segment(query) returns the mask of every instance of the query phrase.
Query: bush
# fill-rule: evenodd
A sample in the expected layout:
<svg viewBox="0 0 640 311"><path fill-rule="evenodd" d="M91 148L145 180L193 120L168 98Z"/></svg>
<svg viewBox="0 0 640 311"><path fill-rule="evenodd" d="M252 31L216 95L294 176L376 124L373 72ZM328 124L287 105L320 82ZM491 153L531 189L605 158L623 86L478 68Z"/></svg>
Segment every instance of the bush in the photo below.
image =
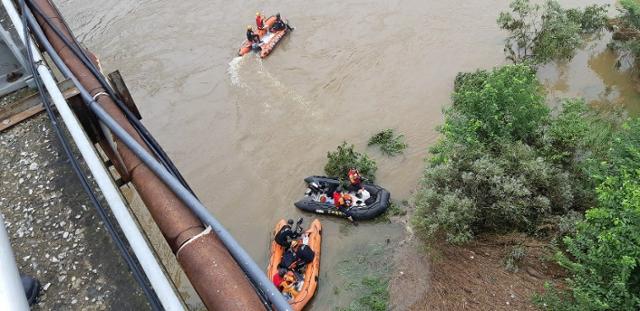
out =
<svg viewBox="0 0 640 311"><path fill-rule="evenodd" d="M511 249L507 256L506 256L504 260L505 268L509 271L514 273L518 271L522 261L526 256L526 248L521 245L514 245Z"/></svg>
<svg viewBox="0 0 640 311"><path fill-rule="evenodd" d="M585 219L577 224L575 234L565 237L564 242L568 253L557 253L558 262L570 271L571 275L568 280L570 291L564 292L553 289L548 291L538 299L538 303L549 310L640 310L640 119L626 124L623 131L614 138L608 162L603 162L602 171L608 175L596 175L592 177L602 182L597 188L598 206L586 212Z"/></svg>
<svg viewBox="0 0 640 311"><path fill-rule="evenodd" d="M510 5L511 12L501 12L497 21L501 28L510 32L509 36L505 41L505 51L508 59L516 63L530 62L534 64L540 64L555 60L567 60L573 57L575 50L583 44L582 35L593 33L600 30L607 24L607 6L592 5L582 10L574 9L564 10L557 1L547 0L543 6L536 4L531 4L529 0L513 0Z"/></svg>
<svg viewBox="0 0 640 311"><path fill-rule="evenodd" d="M501 146L501 153L496 155L482 154L473 154L460 145L448 163L437 164L426 169L424 178L416 196L416 210L413 221L414 228L426 238L433 238L439 233L445 233L447 241L454 243L466 242L478 233L496 231L501 232L515 230L531 232L539 222L549 215L565 213L572 205L573 194L569 175L537 154L535 149L522 143L510 143Z"/></svg>
<svg viewBox="0 0 640 311"><path fill-rule="evenodd" d="M532 68L525 65L509 65L497 68L489 72L481 71L459 78L457 87L452 96L453 106L445 111L445 122L440 130L447 140L453 143L470 145L478 144L490 147L505 141L519 141L530 142L536 131L545 120L549 111L544 102L544 94Z"/></svg>
<svg viewBox="0 0 640 311"><path fill-rule="evenodd" d="M574 190L574 200L573 204L576 209L583 209L595 205L595 190L596 183L590 176L590 172L596 168L598 163L607 158L607 153L610 147L613 134L625 119L616 111L611 112L594 110L589 108L582 99L569 99L562 102L562 110L544 129L539 148L542 155L551 162L560 165L572 178Z"/></svg>
<svg viewBox="0 0 640 311"><path fill-rule="evenodd" d="M328 176L337 178L341 180L346 180L347 176L348 170L353 167L357 168L362 177L372 182L375 181L375 174L377 170L377 166L375 161L371 159L365 154L354 151L354 146L343 142L342 145L338 146L336 152L328 152L327 155L328 161L324 168L325 172Z"/></svg>
<svg viewBox="0 0 640 311"><path fill-rule="evenodd" d="M404 141L404 135L400 135L396 136L393 129L386 129L376 134L369 139L368 146L379 145L382 152L390 156L394 156L402 153L407 147L407 145Z"/></svg>
<svg viewBox="0 0 640 311"><path fill-rule="evenodd" d="M596 184L588 177L594 165L606 158L612 134L617 126L617 118L610 118L587 107L582 100L566 100L560 113L553 118L545 105L539 83L530 67L523 65L510 65L502 68L457 75L452 107L446 110L444 124L441 129L443 136L431 151L433 155L416 195L416 211L412 220L417 232L426 238L442 237L452 243L466 242L480 232L504 232L514 230L531 233L547 218L558 219L571 210L583 211L595 202L594 188Z"/></svg>

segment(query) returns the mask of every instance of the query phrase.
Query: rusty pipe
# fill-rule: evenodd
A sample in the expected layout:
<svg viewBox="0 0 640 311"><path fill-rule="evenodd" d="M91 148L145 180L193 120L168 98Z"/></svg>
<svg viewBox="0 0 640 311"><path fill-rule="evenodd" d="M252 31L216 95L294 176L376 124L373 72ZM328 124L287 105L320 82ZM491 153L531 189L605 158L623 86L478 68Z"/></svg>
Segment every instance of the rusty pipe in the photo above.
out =
<svg viewBox="0 0 640 311"><path fill-rule="evenodd" d="M241 310L254 310L263 308L258 296L240 268L219 239L212 232L207 232L198 217L182 203L168 187L126 146L116 138L117 149L136 189L159 227L191 282L208 309ZM137 142L144 146L143 141L110 97L102 95L105 91L93 75L47 24L37 17L49 41L71 71L94 98ZM35 0L34 2L57 28L61 29L67 38L71 40L71 34L53 6L46 0ZM216 264L211 264L210 259L214 259Z"/></svg>

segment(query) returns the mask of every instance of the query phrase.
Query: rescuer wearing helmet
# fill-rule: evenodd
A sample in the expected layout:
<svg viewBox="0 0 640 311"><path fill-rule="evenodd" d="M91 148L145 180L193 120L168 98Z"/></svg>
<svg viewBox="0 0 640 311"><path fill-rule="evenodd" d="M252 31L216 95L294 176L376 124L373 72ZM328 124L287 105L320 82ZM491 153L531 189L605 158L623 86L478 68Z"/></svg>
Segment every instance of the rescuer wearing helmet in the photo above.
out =
<svg viewBox="0 0 640 311"><path fill-rule="evenodd" d="M260 39L258 35L254 33L251 25L248 25L247 28L246 36L248 41L254 43L260 43Z"/></svg>
<svg viewBox="0 0 640 311"><path fill-rule="evenodd" d="M275 236L275 242L280 245L287 249L291 246L291 241L296 239L297 238L297 234L292 229L292 227L294 223L293 219L288 219L287 224L282 227Z"/></svg>
<svg viewBox="0 0 640 311"><path fill-rule="evenodd" d="M257 28L258 30L262 30L264 27L264 21L263 17L260 12L256 12L256 22Z"/></svg>
<svg viewBox="0 0 640 311"><path fill-rule="evenodd" d="M276 15L276 19L272 27L271 26L271 31L274 32L280 31L285 29L285 28L289 30L294 30L294 28L289 25L282 20L279 12Z"/></svg>

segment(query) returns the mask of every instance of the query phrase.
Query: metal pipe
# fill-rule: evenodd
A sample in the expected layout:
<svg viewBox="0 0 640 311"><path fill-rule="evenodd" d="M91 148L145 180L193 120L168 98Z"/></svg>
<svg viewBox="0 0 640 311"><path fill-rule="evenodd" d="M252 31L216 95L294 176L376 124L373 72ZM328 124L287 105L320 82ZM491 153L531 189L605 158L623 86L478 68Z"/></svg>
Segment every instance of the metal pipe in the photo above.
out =
<svg viewBox="0 0 640 311"><path fill-rule="evenodd" d="M193 193L191 188L161 147L140 121L115 94L115 93L97 67L97 60L89 59L88 52L79 46L65 22L64 24L70 35L72 40L65 37L61 30L54 26L52 21L44 19L47 24L65 44L65 45L71 49L76 57L78 57L99 82L100 84L113 99L117 105L122 111L138 132L145 143L151 150L158 160ZM39 16L43 15L38 6L33 6L34 11ZM56 14L60 14L56 7Z"/></svg>
<svg viewBox="0 0 640 311"><path fill-rule="evenodd" d="M97 153L76 117L71 110L47 67L43 63L42 58L35 45L30 40L30 49L35 52L31 55L37 67L38 72L52 100L92 174L119 225L158 297L163 307L167 310L183 310L183 306L174 289L137 226L124 201ZM24 35L24 26L15 8L10 0L1 0L22 41L26 45L26 39Z"/></svg>
<svg viewBox="0 0 640 311"><path fill-rule="evenodd" d="M29 311L29 305L26 296L16 264L15 258L11 246L7 232L4 224L4 220L0 216L0 301L0 310L15 311Z"/></svg>
<svg viewBox="0 0 640 311"><path fill-rule="evenodd" d="M140 169L143 178L149 180L152 176L146 175L151 172L164 183L158 186L167 187L203 221L212 227L217 236L200 235L197 237L206 238L213 242L221 241L244 271L251 279L256 287L260 289L275 306L279 310L291 310L290 306L264 273L228 232L209 212L196 197L192 194L152 156L123 126L127 127L127 123L122 124L117 111L106 111L98 102L103 103L100 99L109 99L105 96L97 96L97 102L78 81L42 32L38 33L38 27L33 27L41 42L61 71L76 83L81 95L95 114L119 139L126 147L119 145L119 149L123 155L125 162L133 160L137 162L131 179L135 181L134 174ZM242 284L234 288L229 284L238 278L242 273L235 272L229 267L225 267L230 270L221 271L221 263L225 263L224 255L213 259L208 262L219 267L210 272L213 276L226 275L225 284L220 283L220 278L209 279L209 283L203 285L209 288L215 287L214 292L220 293L230 288L234 292L226 292L227 298L239 299L238 293L242 293ZM178 259L182 264L190 255L194 262L200 262L202 258L194 255L201 252L188 250L189 244L184 249L180 249ZM203 299L208 307L224 309L219 305L206 303L206 295ZM193 284L199 293L203 284ZM30 22L36 24L32 15L28 15ZM194 275L186 271L193 283ZM256 307L245 307L244 310L252 310ZM200 273L195 276L208 277ZM224 305L225 301L220 299L219 303ZM196 249L202 251L202 244ZM238 305L230 305L230 307L241 307ZM38 3L48 2L37 0ZM199 245L196 243L188 243L192 245ZM52 37L52 42L56 39Z"/></svg>

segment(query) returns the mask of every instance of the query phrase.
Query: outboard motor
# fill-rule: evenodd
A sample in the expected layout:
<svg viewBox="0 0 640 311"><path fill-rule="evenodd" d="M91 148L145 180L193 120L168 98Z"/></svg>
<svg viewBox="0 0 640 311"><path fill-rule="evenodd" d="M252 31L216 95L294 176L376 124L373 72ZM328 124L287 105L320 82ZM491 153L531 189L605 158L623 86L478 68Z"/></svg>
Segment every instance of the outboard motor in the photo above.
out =
<svg viewBox="0 0 640 311"><path fill-rule="evenodd" d="M308 187L311 192L311 193L315 193L315 194L323 192L322 191L320 185L319 185L315 182L311 182Z"/></svg>

